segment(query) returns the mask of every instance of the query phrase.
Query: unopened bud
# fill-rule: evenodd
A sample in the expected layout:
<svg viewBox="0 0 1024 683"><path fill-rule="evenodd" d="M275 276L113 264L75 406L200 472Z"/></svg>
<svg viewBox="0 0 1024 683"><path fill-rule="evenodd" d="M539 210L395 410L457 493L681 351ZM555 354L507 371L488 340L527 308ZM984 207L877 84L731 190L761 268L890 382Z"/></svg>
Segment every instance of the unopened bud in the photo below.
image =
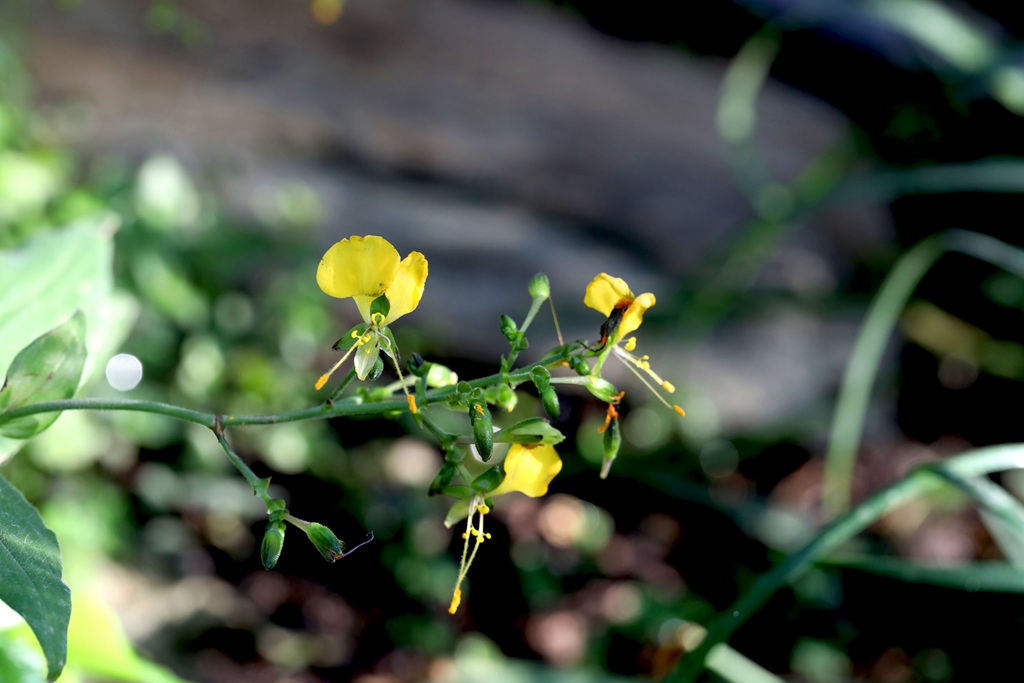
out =
<svg viewBox="0 0 1024 683"><path fill-rule="evenodd" d="M264 568L268 570L272 569L276 564L282 552L285 535L285 524L280 521L272 521L267 525L261 546L261 557Z"/></svg>
<svg viewBox="0 0 1024 683"><path fill-rule="evenodd" d="M329 528L321 524L313 522L308 524L304 529L307 535L310 540L325 559L329 562L334 562L344 555L344 545Z"/></svg>
<svg viewBox="0 0 1024 683"><path fill-rule="evenodd" d="M529 291L532 298L543 300L550 298L550 284L547 276L543 273L537 273L531 280L529 284Z"/></svg>
<svg viewBox="0 0 1024 683"><path fill-rule="evenodd" d="M603 433L603 458L600 476L601 480L607 478L612 463L616 458L621 445L622 438L618 417L612 417Z"/></svg>
<svg viewBox="0 0 1024 683"><path fill-rule="evenodd" d="M486 462L490 457L493 446L493 424L491 415L485 401L482 396L478 398L474 397L469 408L469 413L473 430L475 443L481 458Z"/></svg>

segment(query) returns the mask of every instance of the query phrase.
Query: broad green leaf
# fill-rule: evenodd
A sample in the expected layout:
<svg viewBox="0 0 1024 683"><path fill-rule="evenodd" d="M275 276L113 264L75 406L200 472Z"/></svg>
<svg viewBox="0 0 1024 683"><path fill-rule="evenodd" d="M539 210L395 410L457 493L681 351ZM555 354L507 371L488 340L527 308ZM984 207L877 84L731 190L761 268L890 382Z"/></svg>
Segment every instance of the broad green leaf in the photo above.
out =
<svg viewBox="0 0 1024 683"><path fill-rule="evenodd" d="M0 416L5 411L32 403L71 398L79 386L86 357L84 314L78 311L66 323L40 336L19 353L12 362L5 382L0 392ZM24 439L32 437L50 426L60 413L49 412L21 417L8 422L0 422L0 435L10 438Z"/></svg>
<svg viewBox="0 0 1024 683"><path fill-rule="evenodd" d="M67 652L67 632L71 609L70 591L61 580L61 557L56 537L44 524L36 509L12 486L0 476L0 599L24 618L36 636L46 658L49 680L56 680L64 666Z"/></svg>
<svg viewBox="0 0 1024 683"><path fill-rule="evenodd" d="M15 249L0 250L0 376L4 375L13 357L37 337L67 320L78 309L82 309L87 322L89 359L84 374L89 376L93 358L106 358L127 331L133 317L132 302L112 300L112 234L117 224L109 218L84 220L62 229L38 233ZM13 453L25 443L0 436L0 462Z"/></svg>

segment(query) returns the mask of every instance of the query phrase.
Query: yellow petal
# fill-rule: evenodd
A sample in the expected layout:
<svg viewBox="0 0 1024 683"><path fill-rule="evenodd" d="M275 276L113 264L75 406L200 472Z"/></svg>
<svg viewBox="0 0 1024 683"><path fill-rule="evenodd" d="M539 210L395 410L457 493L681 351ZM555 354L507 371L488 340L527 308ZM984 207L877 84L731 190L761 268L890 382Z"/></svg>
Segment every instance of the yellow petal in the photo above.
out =
<svg viewBox="0 0 1024 683"><path fill-rule="evenodd" d="M634 299L633 295L625 281L620 278L614 277L602 272L593 279L587 287L584 301L585 305L600 312L606 316L610 315L613 308L622 301Z"/></svg>
<svg viewBox="0 0 1024 683"><path fill-rule="evenodd" d="M398 252L388 241L378 236L353 236L335 243L323 256L317 271L317 283L326 294L338 298L361 297L365 300L371 301L385 292L391 284L399 269L400 259ZM360 310L367 318L369 307L368 302L364 313L362 304Z"/></svg>
<svg viewBox="0 0 1024 683"><path fill-rule="evenodd" d="M411 252L401 263L395 276L386 292L390 305L390 310L385 322L388 325L402 316L416 309L422 296L426 279L428 274L428 262L420 252Z"/></svg>
<svg viewBox="0 0 1024 683"><path fill-rule="evenodd" d="M528 446L521 444L513 444L504 462L505 480L489 495L493 497L514 491L519 491L530 497L539 497L546 494L549 484L562 468L562 462L554 448L549 445Z"/></svg>
<svg viewBox="0 0 1024 683"><path fill-rule="evenodd" d="M641 325L644 313L656 304L656 297L651 293L645 293L636 297L626 310L615 336L616 341L624 337L637 329Z"/></svg>

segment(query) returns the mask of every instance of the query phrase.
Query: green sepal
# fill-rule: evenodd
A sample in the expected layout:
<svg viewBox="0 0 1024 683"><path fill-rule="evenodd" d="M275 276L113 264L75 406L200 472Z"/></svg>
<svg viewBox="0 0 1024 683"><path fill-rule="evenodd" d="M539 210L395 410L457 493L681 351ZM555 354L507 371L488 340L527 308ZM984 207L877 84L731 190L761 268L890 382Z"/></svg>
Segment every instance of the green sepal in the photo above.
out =
<svg viewBox="0 0 1024 683"><path fill-rule="evenodd" d="M551 373L545 366L536 366L530 372L531 380L537 388L538 392L542 392L550 386Z"/></svg>
<svg viewBox="0 0 1024 683"><path fill-rule="evenodd" d="M285 537L285 524L281 521L271 521L267 526L261 545L261 557L263 565L266 570L272 569L276 564L281 554Z"/></svg>
<svg viewBox="0 0 1024 683"><path fill-rule="evenodd" d="M356 325L343 335L332 347L335 350L349 350L357 341L361 337L365 334L368 324L361 323Z"/></svg>
<svg viewBox="0 0 1024 683"><path fill-rule="evenodd" d="M564 441L565 437L562 433L543 418L536 417L526 419L500 431L494 436L495 440L502 443L517 443L527 445L556 445Z"/></svg>
<svg viewBox="0 0 1024 683"><path fill-rule="evenodd" d="M589 376L585 385L588 390L596 397L605 402L610 403L614 402L618 400L619 392L616 387L606 380L602 378L594 376Z"/></svg>
<svg viewBox="0 0 1024 683"><path fill-rule="evenodd" d="M500 465L495 465L485 471L474 479L471 485L474 490L479 493L485 494L494 490L501 484L505 477L505 473Z"/></svg>
<svg viewBox="0 0 1024 683"><path fill-rule="evenodd" d="M474 394L469 407L469 414L477 450L483 461L488 461L492 452L494 439L492 418L482 391L478 389Z"/></svg>
<svg viewBox="0 0 1024 683"><path fill-rule="evenodd" d="M531 280L528 287L530 295L534 299L545 300L550 297L550 284L547 276L543 273L537 273Z"/></svg>
<svg viewBox="0 0 1024 683"><path fill-rule="evenodd" d="M607 478L610 468L618 453L622 442L621 432L618 417L612 417L608 425L603 434L603 458L600 476L601 480Z"/></svg>
<svg viewBox="0 0 1024 683"><path fill-rule="evenodd" d="M397 344L394 338L392 331L388 327L384 327L379 330L387 341L381 344L381 349L394 361L395 365L399 365L401 361L400 355Z"/></svg>
<svg viewBox="0 0 1024 683"><path fill-rule="evenodd" d="M433 479L428 490L428 495L436 495L441 492L444 488L448 487L458 471L457 465L446 461L442 465L438 472Z"/></svg>
<svg viewBox="0 0 1024 683"><path fill-rule="evenodd" d="M466 450L463 446L456 444L452 444L445 452L445 461L449 463L458 464L464 460L466 454Z"/></svg>
<svg viewBox="0 0 1024 683"><path fill-rule="evenodd" d="M375 314L381 314L385 320L390 312L390 302L386 295L383 294L372 301L370 308L370 319L372 323L374 320Z"/></svg>
<svg viewBox="0 0 1024 683"><path fill-rule="evenodd" d="M441 494L458 498L467 498L474 493L473 489L469 486L463 485L450 485L441 490Z"/></svg>
<svg viewBox="0 0 1024 683"><path fill-rule="evenodd" d="M463 406L468 408L470 404L474 389L467 381L459 381L456 386L455 397L458 403Z"/></svg>
<svg viewBox="0 0 1024 683"><path fill-rule="evenodd" d="M464 497L454 503L449 510L444 521L445 528L450 528L456 523L466 518L469 513L469 505L474 491L466 486L467 492Z"/></svg>
<svg viewBox="0 0 1024 683"><path fill-rule="evenodd" d="M68 321L38 337L16 355L8 370L6 380L0 392L0 413L33 403L67 399L74 395L80 382L87 354L85 340L85 315L79 310L74 313ZM59 416L59 412L48 412L18 418L0 424L0 436L17 439L27 439L46 429Z"/></svg>
<svg viewBox="0 0 1024 683"><path fill-rule="evenodd" d="M321 524L313 522L314 523L308 523L304 530L310 540L325 559L329 562L334 562L344 556L344 545L329 528Z"/></svg>
<svg viewBox="0 0 1024 683"><path fill-rule="evenodd" d="M381 375L383 371L384 367L383 359L378 356L367 378L370 381L374 381L378 379Z"/></svg>
<svg viewBox="0 0 1024 683"><path fill-rule="evenodd" d="M433 364L426 361L423 358L420 354L413 352L407 363L407 368L409 373L417 377L422 377L429 371Z"/></svg>

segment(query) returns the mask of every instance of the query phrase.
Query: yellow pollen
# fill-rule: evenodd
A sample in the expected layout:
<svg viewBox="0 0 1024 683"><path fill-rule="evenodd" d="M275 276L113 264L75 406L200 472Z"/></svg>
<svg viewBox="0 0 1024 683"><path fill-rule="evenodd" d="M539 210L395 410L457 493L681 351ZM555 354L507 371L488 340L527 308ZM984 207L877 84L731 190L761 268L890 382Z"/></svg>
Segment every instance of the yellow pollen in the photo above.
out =
<svg viewBox="0 0 1024 683"><path fill-rule="evenodd" d="M490 508L485 504L480 504L475 507L478 512L483 515L490 513Z"/></svg>
<svg viewBox="0 0 1024 683"><path fill-rule="evenodd" d="M462 538L464 539L468 539L469 535L469 532L465 532L462 534Z"/></svg>
<svg viewBox="0 0 1024 683"><path fill-rule="evenodd" d="M484 414L484 410L482 406L479 404L474 404L473 409L479 414Z"/></svg>
<svg viewBox="0 0 1024 683"><path fill-rule="evenodd" d="M677 390L672 383L665 379L660 385L669 393L673 393Z"/></svg>
<svg viewBox="0 0 1024 683"><path fill-rule="evenodd" d="M680 416L685 417L685 412L682 408L677 405L673 404L672 406L673 410L679 414Z"/></svg>
<svg viewBox="0 0 1024 683"><path fill-rule="evenodd" d="M379 312L375 313L371 316L371 323L378 326L382 326L385 320L385 316Z"/></svg>
<svg viewBox="0 0 1024 683"><path fill-rule="evenodd" d="M418 409L415 398L414 394L408 394L407 399L410 411L413 415L418 413Z"/></svg>
<svg viewBox="0 0 1024 683"><path fill-rule="evenodd" d="M320 390L325 385L329 378L329 374L323 374L317 381L315 385L315 389Z"/></svg>
<svg viewBox="0 0 1024 683"><path fill-rule="evenodd" d="M448 610L450 614L455 614L461 602L461 598L462 594L461 589L457 588L454 591L450 606Z"/></svg>
<svg viewBox="0 0 1024 683"><path fill-rule="evenodd" d="M634 350L637 342L635 337L630 337L625 341L624 348L628 353Z"/></svg>

